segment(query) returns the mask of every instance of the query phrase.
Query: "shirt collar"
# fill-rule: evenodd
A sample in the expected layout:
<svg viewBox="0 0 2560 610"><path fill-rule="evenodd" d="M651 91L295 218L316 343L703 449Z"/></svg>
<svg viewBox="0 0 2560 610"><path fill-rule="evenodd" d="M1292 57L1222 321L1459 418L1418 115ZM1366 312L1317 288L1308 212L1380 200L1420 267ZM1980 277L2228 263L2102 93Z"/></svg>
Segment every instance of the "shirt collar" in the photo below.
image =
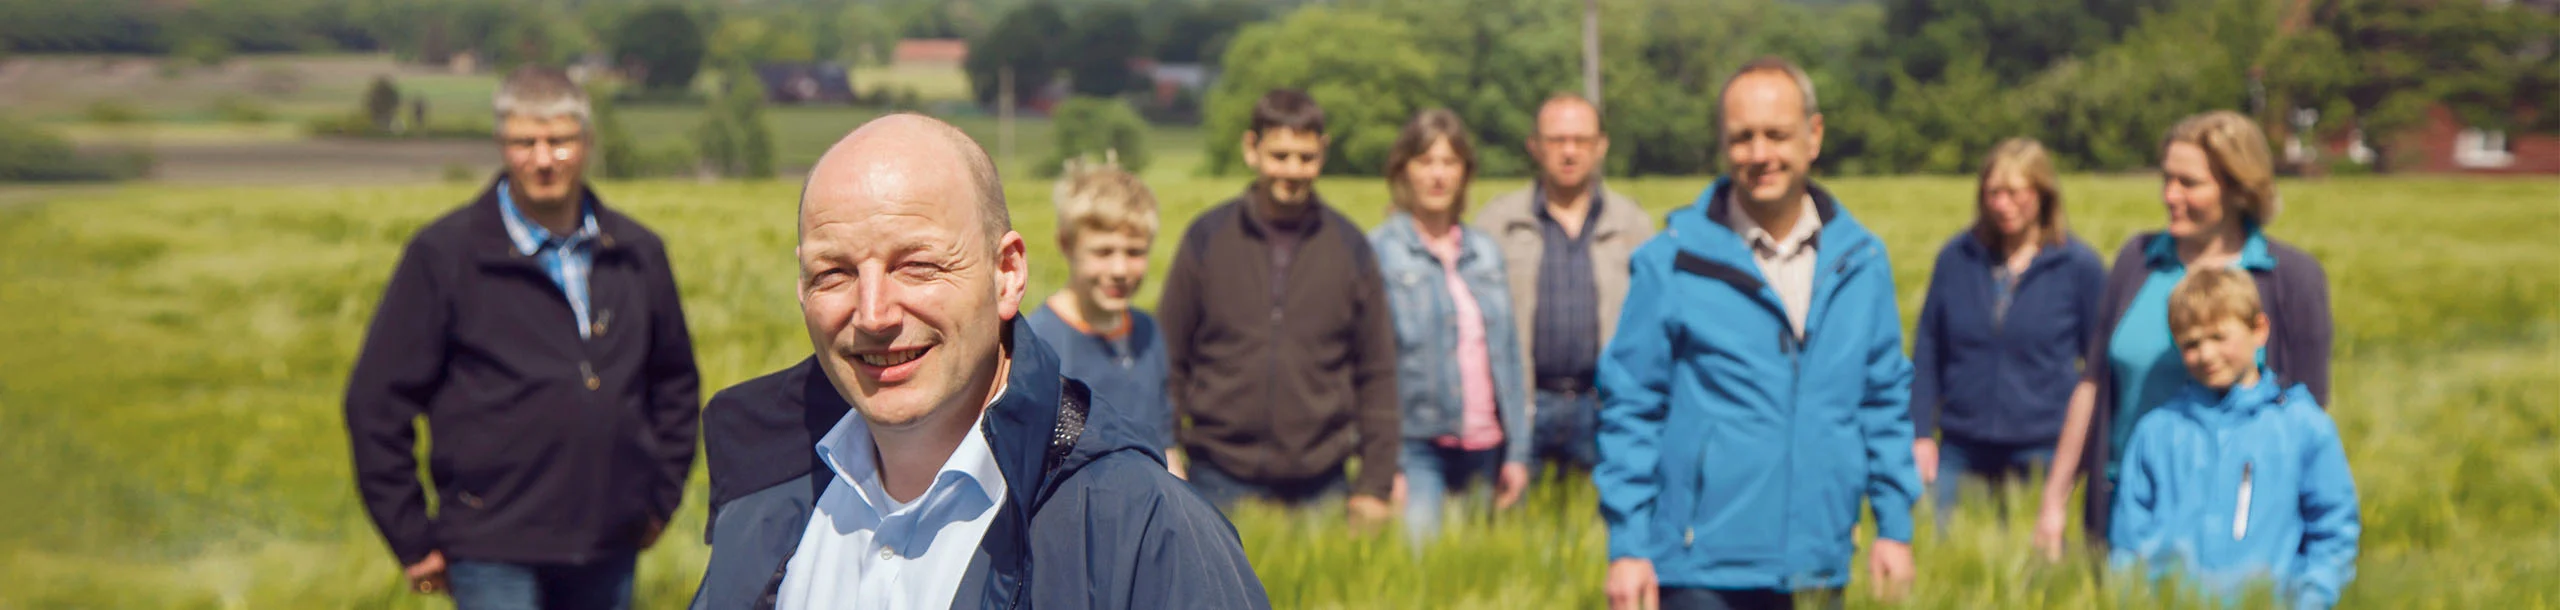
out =
<svg viewBox="0 0 2560 610"><path fill-rule="evenodd" d="M2239 268L2252 271L2272 271L2276 265L2276 260L2272 255L2269 243L2260 226L2252 222L2244 223L2245 239L2237 264ZM2145 262L2155 269L2178 267L2182 265L2177 254L2175 238L2164 231L2155 234L2145 245Z"/></svg>
<svg viewBox="0 0 2560 610"><path fill-rule="evenodd" d="M886 493L874 454L876 449L866 423L858 410L848 411L815 446L819 458L853 491L858 502L880 517L890 517L897 508L919 515L970 496L962 492L975 491L990 505L1007 492L1008 486L983 433L987 414L1010 385L1006 380L998 379L998 385L969 432L946 460L924 494L902 507Z"/></svg>
<svg viewBox="0 0 2560 610"><path fill-rule="evenodd" d="M511 241L521 254L530 255L540 252L547 244L576 245L593 238L600 233L593 209L581 203L581 224L577 231L564 238L558 238L540 224L523 213L513 200L509 181L502 178L498 182L496 188L498 203L502 209L501 218Z"/></svg>
<svg viewBox="0 0 2560 610"><path fill-rule="evenodd" d="M1739 236L1756 251L1783 257L1790 256L1809 245L1819 233L1822 222L1812 196L1809 192L1802 200L1798 219L1790 233L1782 237L1774 237L1738 205L1726 205L1724 222Z"/></svg>
<svg viewBox="0 0 2560 610"><path fill-rule="evenodd" d="M1584 228L1587 236L1599 217L1606 198L1604 188L1598 176L1594 176L1590 186L1589 203L1586 208ZM1548 200L1547 193L1542 180L1532 182L1531 186L1532 200L1531 206L1535 219L1548 223L1560 223L1549 213L1547 204Z"/></svg>

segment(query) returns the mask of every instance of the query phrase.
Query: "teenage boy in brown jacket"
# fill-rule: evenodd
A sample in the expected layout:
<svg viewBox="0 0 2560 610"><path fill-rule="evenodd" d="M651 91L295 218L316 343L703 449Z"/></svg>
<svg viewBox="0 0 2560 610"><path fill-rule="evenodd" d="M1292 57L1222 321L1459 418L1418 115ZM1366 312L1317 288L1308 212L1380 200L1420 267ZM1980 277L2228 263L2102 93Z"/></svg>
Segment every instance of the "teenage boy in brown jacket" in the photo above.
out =
<svg viewBox="0 0 2560 610"><path fill-rule="evenodd" d="M1346 505L1356 524L1387 520L1399 445L1395 331L1375 257L1359 227L1324 203L1313 191L1327 144L1322 110L1303 91L1275 89L1257 102L1241 151L1259 176L1245 194L1202 213L1186 230L1171 266L1158 310L1167 350L1168 394L1187 426L1179 435L1192 485L1222 508L1250 497L1295 506L1327 505L1350 493ZM1362 460L1357 481L1346 481L1346 461L1355 454Z"/></svg>

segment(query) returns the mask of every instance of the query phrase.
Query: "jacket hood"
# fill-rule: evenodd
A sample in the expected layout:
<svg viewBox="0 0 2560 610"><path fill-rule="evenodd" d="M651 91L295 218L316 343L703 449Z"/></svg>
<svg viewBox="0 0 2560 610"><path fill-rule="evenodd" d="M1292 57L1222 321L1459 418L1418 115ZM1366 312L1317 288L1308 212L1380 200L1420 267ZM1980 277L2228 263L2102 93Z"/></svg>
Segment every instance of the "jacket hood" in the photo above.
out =
<svg viewBox="0 0 2560 610"><path fill-rule="evenodd" d="M1720 177L1693 202L1667 213L1665 233L1679 249L1756 274L1756 266L1747 242L1722 221L1730 206L1729 193L1732 183L1730 177ZM1863 260L1868 249L1880 246L1880 240L1856 220L1826 188L1809 182L1806 191L1814 199L1815 211L1822 224L1816 235L1816 256L1823 269L1841 265L1843 260Z"/></svg>
<svg viewBox="0 0 2560 610"><path fill-rule="evenodd" d="M1005 391L986 414L985 430L1009 489L1038 491L1010 494L1009 501L1028 514L1056 491L1058 484L1102 456L1118 451L1135 450L1161 465L1164 460L1123 417L1092 417L1091 412L1112 407L1095 405L1090 391L1082 382L1063 377L1061 361L1021 315L1010 323L1012 360ZM1071 436L1072 447L1060 447L1055 441Z"/></svg>
<svg viewBox="0 0 2560 610"><path fill-rule="evenodd" d="M2180 406L2193 418L2209 427L2217 428L2230 426L2280 406L2288 397L2273 371L2261 366L2259 373L2259 382L2253 385L2233 387L2227 391L2218 392L2199 383L2192 383L2182 390L2185 399L2172 402Z"/></svg>

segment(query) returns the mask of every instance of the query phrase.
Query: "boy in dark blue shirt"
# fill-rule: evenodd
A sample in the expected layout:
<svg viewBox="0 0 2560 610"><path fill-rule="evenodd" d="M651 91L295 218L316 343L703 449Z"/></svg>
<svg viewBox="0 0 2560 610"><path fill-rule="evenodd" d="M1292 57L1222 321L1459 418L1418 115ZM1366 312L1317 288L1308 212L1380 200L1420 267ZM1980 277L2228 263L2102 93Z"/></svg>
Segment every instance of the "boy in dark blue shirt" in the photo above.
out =
<svg viewBox="0 0 2560 610"><path fill-rule="evenodd" d="M1154 447L1164 448L1170 470L1179 477L1185 473L1184 462L1173 452L1175 421L1166 393L1166 365L1163 340L1153 317L1131 305L1144 280L1157 221L1156 200L1143 182L1110 160L1094 166L1072 161L1054 192L1059 244L1069 259L1070 282L1029 314L1028 324L1060 356L1065 375L1087 382L1101 406L1129 423Z"/></svg>
<svg viewBox="0 0 2560 610"><path fill-rule="evenodd" d="M2110 533L2113 562L2121 567L2146 562L2156 575L2177 571L2217 595L2232 597L2254 581L2271 580L2290 608L2323 609L2333 606L2353 576L2361 528L2356 487L2335 425L2304 385L2282 388L2274 374L2257 364L2270 332L2253 280L2244 272L2228 268L2196 269L2170 294L2169 325L2192 381L2174 398L2140 418L2127 444Z"/></svg>

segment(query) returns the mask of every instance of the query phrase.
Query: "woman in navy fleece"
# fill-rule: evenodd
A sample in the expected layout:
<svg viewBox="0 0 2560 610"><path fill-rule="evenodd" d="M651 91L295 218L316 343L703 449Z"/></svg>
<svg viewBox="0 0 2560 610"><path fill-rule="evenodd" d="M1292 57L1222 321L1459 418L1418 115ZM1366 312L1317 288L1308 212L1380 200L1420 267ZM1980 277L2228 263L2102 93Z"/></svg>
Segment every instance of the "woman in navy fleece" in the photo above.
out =
<svg viewBox="0 0 2560 610"><path fill-rule="evenodd" d="M2053 165L2044 147L2032 139L2014 138L2000 143L1990 154L1979 177L1975 223L1949 240L1938 255L1915 336L1911 413L1915 428L1914 454L1924 480L1930 484L1941 526L1956 503L1960 479L1979 478L1999 487L2050 461L2071 394L2081 375L2077 365L2096 317L2105 272L2095 251L2069 233Z"/></svg>

